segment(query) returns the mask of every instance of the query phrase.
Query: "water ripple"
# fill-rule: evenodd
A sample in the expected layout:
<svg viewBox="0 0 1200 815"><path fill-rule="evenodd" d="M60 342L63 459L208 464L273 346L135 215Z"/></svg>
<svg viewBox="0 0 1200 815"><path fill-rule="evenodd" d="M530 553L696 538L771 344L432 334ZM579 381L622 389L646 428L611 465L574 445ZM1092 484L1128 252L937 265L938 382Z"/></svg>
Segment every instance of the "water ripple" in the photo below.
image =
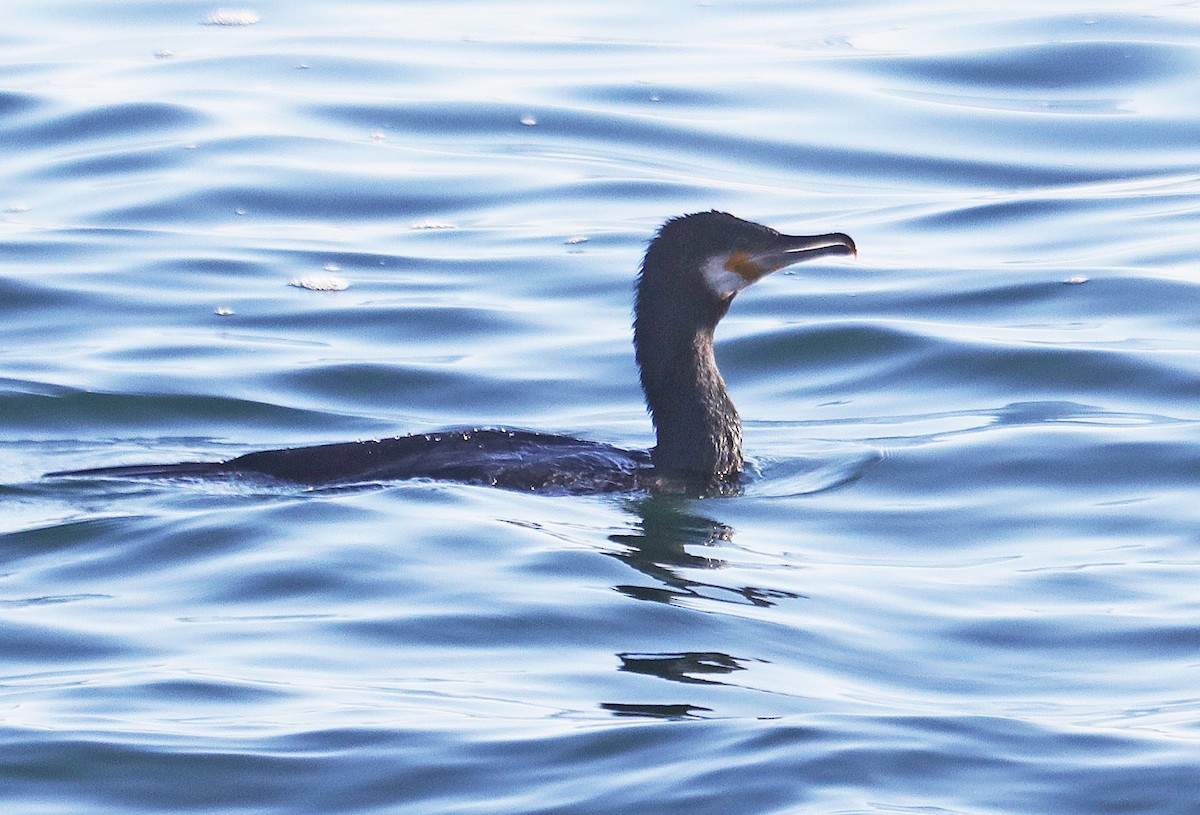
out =
<svg viewBox="0 0 1200 815"><path fill-rule="evenodd" d="M904 77L919 83L997 91L1012 90L1032 91L1041 94L1080 91L1094 93L1099 89L1111 91L1171 78L1196 68L1195 49L1182 49L1175 44L1117 41L1038 43L1024 46L968 51L945 56L894 57L879 60L873 67L888 78Z"/></svg>
<svg viewBox="0 0 1200 815"><path fill-rule="evenodd" d="M97 141L115 141L130 138L143 143L149 139L200 125L207 118L195 109L178 104L144 102L109 105L84 111L61 114L39 122L10 129L4 138L15 146L40 148L49 145L82 145Z"/></svg>

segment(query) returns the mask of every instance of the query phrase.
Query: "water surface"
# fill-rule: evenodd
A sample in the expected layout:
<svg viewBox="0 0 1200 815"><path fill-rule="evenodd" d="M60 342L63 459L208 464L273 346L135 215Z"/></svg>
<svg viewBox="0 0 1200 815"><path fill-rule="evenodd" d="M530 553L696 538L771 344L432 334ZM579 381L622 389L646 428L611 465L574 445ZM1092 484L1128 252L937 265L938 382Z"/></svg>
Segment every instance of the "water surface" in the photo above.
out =
<svg viewBox="0 0 1200 815"><path fill-rule="evenodd" d="M7 812L552 813L1188 813L1200 806L1200 603L1197 599L1200 453L1197 224L1200 213L1200 12L1192 3L1043 3L1027 10L971 10L943 2L498 4L464 3L266 3L244 10L191 3L16 3L0 41L0 794ZM738 498L548 497L429 482L312 491L259 484L42 479L51 470L136 462L224 458L255 449L377 437L458 425L515 425L645 448L653 443L629 347L630 286L645 243L665 217L714 207L791 232L848 231L861 255L793 268L742 294L718 335L718 357L744 419L753 476Z"/></svg>

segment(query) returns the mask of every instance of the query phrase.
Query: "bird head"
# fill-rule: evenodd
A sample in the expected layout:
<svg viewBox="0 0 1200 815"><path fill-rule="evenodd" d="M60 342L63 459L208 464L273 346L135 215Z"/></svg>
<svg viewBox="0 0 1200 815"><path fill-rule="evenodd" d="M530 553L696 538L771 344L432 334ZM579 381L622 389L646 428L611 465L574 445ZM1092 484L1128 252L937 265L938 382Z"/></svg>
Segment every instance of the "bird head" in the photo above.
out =
<svg viewBox="0 0 1200 815"><path fill-rule="evenodd" d="M705 314L704 322L714 322L723 316L734 296L743 289L771 273L800 262L830 255L856 255L856 245L847 234L787 235L763 225L741 219L723 212L709 211L674 218L664 224L648 248L639 285L639 294L648 294L651 288L681 304L691 302L698 315Z"/></svg>

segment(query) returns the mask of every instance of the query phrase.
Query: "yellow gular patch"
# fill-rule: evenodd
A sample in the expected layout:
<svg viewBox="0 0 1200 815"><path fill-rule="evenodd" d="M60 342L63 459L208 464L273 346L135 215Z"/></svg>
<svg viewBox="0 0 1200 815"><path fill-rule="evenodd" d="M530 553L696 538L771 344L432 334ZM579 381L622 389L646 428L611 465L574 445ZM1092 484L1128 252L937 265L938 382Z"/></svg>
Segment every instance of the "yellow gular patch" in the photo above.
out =
<svg viewBox="0 0 1200 815"><path fill-rule="evenodd" d="M752 259L748 253L740 251L731 255L723 265L726 270L735 273L747 281L752 282L763 276L767 271Z"/></svg>

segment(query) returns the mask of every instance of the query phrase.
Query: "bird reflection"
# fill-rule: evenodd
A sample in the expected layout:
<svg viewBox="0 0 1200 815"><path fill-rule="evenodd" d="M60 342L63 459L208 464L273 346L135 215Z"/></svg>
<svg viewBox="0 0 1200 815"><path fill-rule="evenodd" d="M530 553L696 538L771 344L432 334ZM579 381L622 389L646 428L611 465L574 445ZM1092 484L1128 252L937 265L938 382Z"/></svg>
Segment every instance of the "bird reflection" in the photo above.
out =
<svg viewBox="0 0 1200 815"><path fill-rule="evenodd" d="M716 555L733 544L734 528L693 511L697 503L678 496L652 495L625 503L625 508L637 518L631 530L607 536L619 549L603 552L651 579L640 585L620 584L613 587L629 598L685 607L715 602L769 608L782 599L798 599L805 595L782 590L718 582L719 572L731 564ZM673 651L656 652L617 651L620 672L652 677L698 690L702 687L738 687L741 683L723 680L766 660L715 651ZM689 702L612 702L599 702L599 707L617 716L674 719L705 718L713 709ZM574 543L578 537L531 522L509 520ZM712 574L712 580L698 579Z"/></svg>
<svg viewBox="0 0 1200 815"><path fill-rule="evenodd" d="M708 547L732 541L733 529L727 525L688 511L688 502L667 497L650 497L633 504L632 508L641 520L633 532L609 535L610 540L623 546L623 551L607 553L654 580L658 585L617 585L617 590L632 598L673 604L688 599L703 599L770 607L779 599L794 599L802 596L791 592L751 586L730 586L684 577L679 570L719 570L729 564L715 556L690 552L687 547Z"/></svg>
<svg viewBox="0 0 1200 815"><path fill-rule="evenodd" d="M802 597L797 593L746 585L728 585L696 578L697 573L715 573L729 564L714 554L719 547L731 545L735 531L729 526L693 512L694 503L667 496L652 496L630 503L629 509L640 519L632 531L608 536L611 541L622 546L620 551L606 553L653 580L654 585L616 585L617 590L634 599L678 605L701 600L769 607L781 599ZM684 651L656 653L617 652L621 672L650 676L684 685L723 686L733 684L719 679L747 669L748 664L763 661L714 651ZM692 703L663 704L659 703L605 702L600 707L616 715L671 719L703 718L713 709Z"/></svg>
<svg viewBox="0 0 1200 815"><path fill-rule="evenodd" d="M746 661L718 652L684 652L669 654L638 654L624 653L616 655L622 662L620 671L649 675L686 684L698 684L721 685L727 683L699 677L692 674L712 674L723 675L746 669L742 662Z"/></svg>
<svg viewBox="0 0 1200 815"><path fill-rule="evenodd" d="M711 708L684 704L645 704L623 703L602 703L600 707L613 713L618 716L635 717L646 717L668 719L675 719L704 718L698 713L711 712Z"/></svg>

